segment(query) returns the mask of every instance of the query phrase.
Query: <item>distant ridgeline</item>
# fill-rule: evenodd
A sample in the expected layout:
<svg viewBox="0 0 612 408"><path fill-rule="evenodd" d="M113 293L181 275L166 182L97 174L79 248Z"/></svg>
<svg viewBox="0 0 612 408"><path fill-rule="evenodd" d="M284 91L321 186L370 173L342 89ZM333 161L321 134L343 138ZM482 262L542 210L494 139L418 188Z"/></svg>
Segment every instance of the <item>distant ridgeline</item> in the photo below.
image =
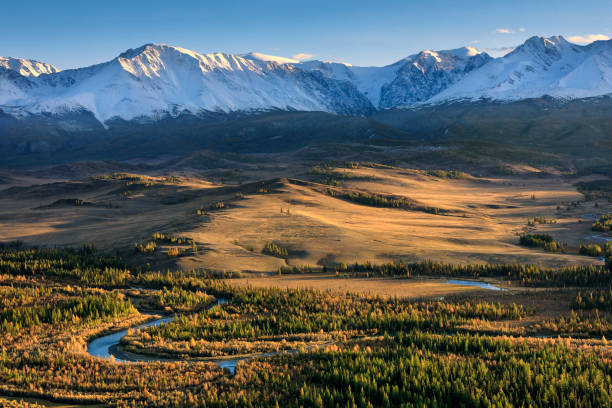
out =
<svg viewBox="0 0 612 408"><path fill-rule="evenodd" d="M169 45L149 44L124 52L115 59L90 67L61 71L48 64L16 58L0 58L0 153L4 159L0 166L59 163L87 159L125 159L173 154L182 155L203 149L238 153L295 151L307 146L323 146L318 155L336 157L347 150L333 147L338 144L350 144L409 147L396 157L387 150L390 162L413 152L406 160L445 161L456 167L494 166L509 162L565 171L612 168L612 123L609 119L612 85L607 79L612 59L610 41L598 41L582 47L557 36L548 38L533 37L502 58L493 58L471 47L440 51L425 50L383 67L361 67L322 61L300 61L255 53L236 55L222 53L204 54ZM372 154L372 150L356 148L356 153ZM111 87L120 91L106 92Z"/></svg>
<svg viewBox="0 0 612 408"><path fill-rule="evenodd" d="M216 113L199 116L188 114L163 118L156 122L112 120L103 128L89 112L72 113L69 118L45 117L31 117L26 121L0 113L0 141L1 167L59 164L78 160L105 159L155 158L170 155L188 156L200 150L243 154L299 151L298 158L324 160L343 159L384 162L389 164L406 163L460 170L475 174L483 171L507 174L514 165L523 164L540 169L551 169L563 173L597 173L612 174L612 123L609 119L612 98L561 102L548 98L507 103L469 102L414 109L394 109L375 112L368 117L338 115L321 112L264 112L253 115ZM596 196L609 192L586 182L582 190ZM81 123L87 126L70 127L69 123ZM300 150L310 146L317 150ZM378 152L384 148L384 159Z"/></svg>

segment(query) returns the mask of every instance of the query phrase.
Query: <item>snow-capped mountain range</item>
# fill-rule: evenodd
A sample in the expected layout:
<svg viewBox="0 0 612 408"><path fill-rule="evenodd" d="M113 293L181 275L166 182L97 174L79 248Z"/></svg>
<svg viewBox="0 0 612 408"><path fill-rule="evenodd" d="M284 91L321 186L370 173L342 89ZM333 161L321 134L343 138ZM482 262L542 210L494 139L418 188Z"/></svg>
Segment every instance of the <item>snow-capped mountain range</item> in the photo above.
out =
<svg viewBox="0 0 612 408"><path fill-rule="evenodd" d="M410 107L461 100L516 100L549 95L558 98L581 98L612 94L612 41L599 41L583 46L570 43L560 36L548 38L533 37L502 58L494 58L471 47L442 51L424 51L383 67L359 67L341 63L317 61L300 61L257 53L238 55L220 53L202 54L178 47L150 44L126 51L113 60L88 67L61 71L49 64L17 58L0 58L0 112L22 118L39 114L58 114L75 111L90 111L102 124L115 117L127 120L173 116L186 112L197 114L204 112L250 112L272 110L324 111L339 114L366 115L380 109Z"/></svg>

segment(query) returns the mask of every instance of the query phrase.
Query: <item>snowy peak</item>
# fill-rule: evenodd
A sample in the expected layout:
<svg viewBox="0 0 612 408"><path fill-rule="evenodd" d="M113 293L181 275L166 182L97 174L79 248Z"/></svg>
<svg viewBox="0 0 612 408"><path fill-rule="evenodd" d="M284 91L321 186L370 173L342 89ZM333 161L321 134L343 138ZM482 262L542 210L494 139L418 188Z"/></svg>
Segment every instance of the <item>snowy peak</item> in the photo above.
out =
<svg viewBox="0 0 612 408"><path fill-rule="evenodd" d="M525 41L525 43L518 47L513 51L505 56L503 57L510 57L514 54L522 54L526 56L530 56L543 63L549 65L561 59L569 54L579 53L583 51L583 47L570 43L561 36L545 37L540 37L534 36Z"/></svg>
<svg viewBox="0 0 612 408"><path fill-rule="evenodd" d="M473 47L468 46L455 49L434 51L435 50L425 50L402 59L391 65L397 65L407 61L412 62L416 60L429 60L438 62L442 62L445 60L459 59L464 60L468 60L473 57L478 56L486 56L490 58L487 53L481 51Z"/></svg>
<svg viewBox="0 0 612 408"><path fill-rule="evenodd" d="M457 48L459 49L438 51L425 50L415 55L407 57L403 61L409 62L416 66L420 63L423 64L434 64L434 68L444 70L449 69L454 70L461 66L464 67L468 65L471 60L485 61L491 59L489 55L474 48L470 47Z"/></svg>
<svg viewBox="0 0 612 408"><path fill-rule="evenodd" d="M140 47L138 47L134 49L131 48L127 50L120 54L117 58L120 59L131 59L139 55L143 52L149 48L151 48L156 47L156 45L152 43L148 43ZM157 45L157 46L158 47L162 47L164 45Z"/></svg>
<svg viewBox="0 0 612 408"><path fill-rule="evenodd" d="M460 49L441 51L425 50L419 53L405 58L391 65L396 68L394 79L382 86L378 107L382 108L405 107L425 102L457 82L461 81L464 76L486 64L492 58L487 54L470 47L465 47Z"/></svg>
<svg viewBox="0 0 612 408"><path fill-rule="evenodd" d="M468 72L481 66L492 58L470 46L457 49L441 51L425 50L402 59L390 65L382 67L360 67L342 63L317 61L309 61L301 63L298 67L312 72L316 71L327 77L353 83L358 90L366 96L376 108L385 108L409 106L424 101L459 80Z"/></svg>
<svg viewBox="0 0 612 408"><path fill-rule="evenodd" d="M522 47L526 47L536 49L556 50L560 50L564 47L573 45L567 41L563 36L557 36L545 37L533 36L526 40Z"/></svg>
<svg viewBox="0 0 612 408"><path fill-rule="evenodd" d="M375 108L351 83L335 80L297 68L291 64L268 60L260 55L252 54L249 59L244 56L220 53L202 54L182 48L161 44L147 44L138 48L127 50L111 61L83 68L30 78L26 84L16 78L0 78L0 109L6 112L19 112L28 114L55 113L83 110L90 112L102 123L114 118L129 120L144 118L158 118L186 113L198 114L205 111L222 112L276 110L324 111L341 114L367 114Z"/></svg>
<svg viewBox="0 0 612 408"><path fill-rule="evenodd" d="M500 58L496 59L469 74L460 82L455 84L432 98L430 102L437 103L451 100L476 99L514 100L539 97L546 95L559 98L580 98L612 94L612 53L610 53L612 41L603 41L583 46L570 43L561 36L552 37L531 37L513 51Z"/></svg>
<svg viewBox="0 0 612 408"><path fill-rule="evenodd" d="M474 57L474 56L482 54L487 54L473 47L467 46L455 49L438 51L439 53L444 54L449 54L464 58Z"/></svg>
<svg viewBox="0 0 612 408"><path fill-rule="evenodd" d="M16 58L0 58L0 111L20 117L41 114L62 114L75 111L88 111L103 124L114 118L129 120L154 119L186 113L199 114L206 112L252 112L274 110L324 111L337 114L366 115L377 109L398 108L461 100L514 100L548 95L559 98L579 98L612 94L612 41L598 41L585 46L572 44L560 36L530 38L510 53L496 59L472 47L437 51L425 50L383 67L361 67L343 63L313 60L303 61L254 52L238 55L217 52L204 54L179 47L162 44L148 44L125 51L112 60L85 68L60 71L51 65L36 61Z"/></svg>
<svg viewBox="0 0 612 408"><path fill-rule="evenodd" d="M243 57L222 53L202 54L189 50L180 47L170 46L163 44L148 44L136 49L131 49L121 54L117 59L123 69L137 76L155 77L159 77L163 71L169 71L182 69L189 73L193 70L204 72L209 72L216 69L229 70L240 70L245 68L248 63Z"/></svg>
<svg viewBox="0 0 612 408"><path fill-rule="evenodd" d="M21 75L27 77L31 76L36 77L42 74L49 74L59 72L59 69L49 64L33 60L9 57L8 58L0 57L0 68L17 72Z"/></svg>

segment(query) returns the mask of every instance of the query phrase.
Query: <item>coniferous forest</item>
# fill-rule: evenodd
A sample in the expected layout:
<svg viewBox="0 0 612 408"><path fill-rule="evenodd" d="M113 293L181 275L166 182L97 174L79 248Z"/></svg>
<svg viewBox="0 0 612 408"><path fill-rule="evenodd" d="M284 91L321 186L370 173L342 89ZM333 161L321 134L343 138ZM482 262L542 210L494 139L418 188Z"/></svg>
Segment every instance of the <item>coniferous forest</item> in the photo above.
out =
<svg viewBox="0 0 612 408"><path fill-rule="evenodd" d="M464 266L429 263L379 265L370 263L339 267L345 279L385 275L401 279L416 279L427 275L449 277L497 277L534 287L532 296L503 296L497 300L457 295L445 298L411 300L347 292L339 293L306 289L258 288L232 285L232 278L202 271L182 272L160 272L130 268L120 257L98 254L93 246L76 249L35 249L13 244L0 249L0 394L3 398L32 397L35 405L51 401L75 404L103 404L113 406L167 406L224 407L272 406L337 407L446 406L485 407L533 406L606 407L612 398L612 366L607 338L612 336L609 285L612 271L604 266L558 269L516 265ZM129 331L120 341L118 355L140 356L149 362L123 363L88 355L88 341L115 330L132 327L161 315L173 317L170 323ZM535 300L548 290L566 300L565 312L556 318L540 315ZM236 362L231 369L220 367L219 362Z"/></svg>

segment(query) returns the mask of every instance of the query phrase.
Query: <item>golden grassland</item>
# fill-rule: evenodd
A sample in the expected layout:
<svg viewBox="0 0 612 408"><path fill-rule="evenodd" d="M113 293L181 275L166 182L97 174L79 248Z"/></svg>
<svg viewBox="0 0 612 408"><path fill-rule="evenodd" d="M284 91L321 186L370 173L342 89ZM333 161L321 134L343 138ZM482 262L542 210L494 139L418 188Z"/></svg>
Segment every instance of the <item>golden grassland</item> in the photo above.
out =
<svg viewBox="0 0 612 408"><path fill-rule="evenodd" d="M195 241L195 247L158 243L154 253L132 255L134 263L189 270L203 268L220 271L271 272L285 265L319 267L366 261L378 263L400 260L411 261L431 259L456 263L531 263L551 266L596 263L597 259L578 255L578 244L598 241L584 215L601 213L612 208L606 200L585 202L573 184L578 180L559 177L480 177L442 178L423 171L380 166L351 168L333 168L328 171L347 175L340 180L341 187L281 178L283 173L266 173L269 179L242 185L216 184L196 176L163 176L125 175L90 178L78 181L35 179L18 179L0 194L0 236L4 240L21 240L30 245L73 246L88 242L103 250L123 250L127 256L136 243L146 244L154 233L187 237ZM406 209L377 207L349 201L326 193L329 188L407 198L429 207L448 211L441 214ZM526 231L552 234L556 240L567 244L567 253L554 253L518 246L518 235ZM267 243L274 243L288 252L286 257L271 256L262 251ZM527 226L528 220L534 217L554 219L556 223ZM87 204L71 206L62 200L76 198ZM292 176L304 179L311 177L310 171Z"/></svg>

